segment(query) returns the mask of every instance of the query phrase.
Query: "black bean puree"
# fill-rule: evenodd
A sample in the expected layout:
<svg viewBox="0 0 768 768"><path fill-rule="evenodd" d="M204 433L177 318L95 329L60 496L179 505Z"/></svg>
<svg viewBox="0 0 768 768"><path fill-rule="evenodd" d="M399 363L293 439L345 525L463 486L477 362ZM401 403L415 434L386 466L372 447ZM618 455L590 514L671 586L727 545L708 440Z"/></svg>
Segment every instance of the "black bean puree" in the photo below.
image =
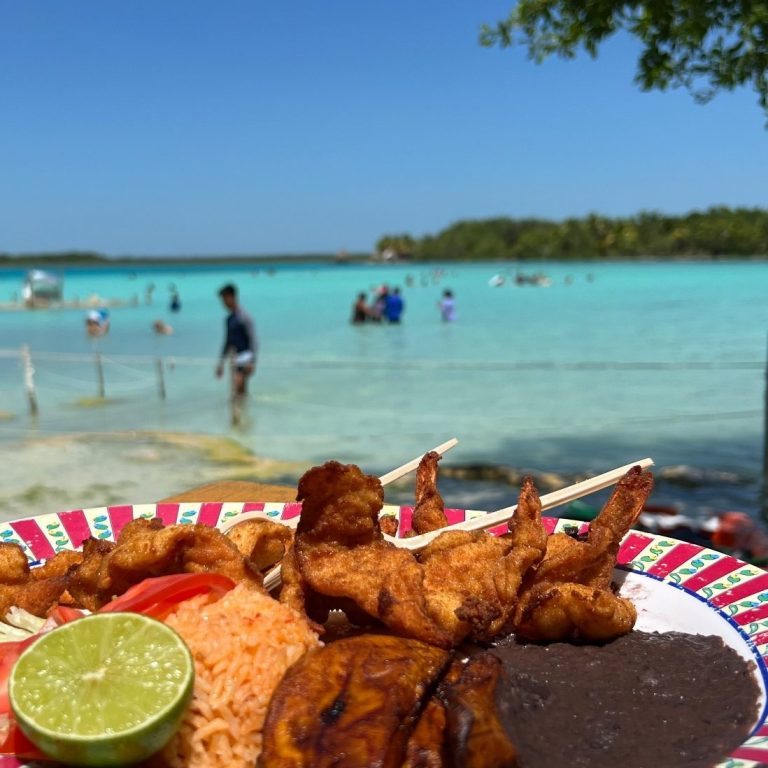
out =
<svg viewBox="0 0 768 768"><path fill-rule="evenodd" d="M544 646L519 644L507 638L489 650L503 661L504 671L496 690L498 713L519 753L520 768L579 768L688 768L715 765L743 742L756 721L759 690L754 675L754 667L716 637L669 633L633 632L604 646L581 646L559 643Z"/></svg>

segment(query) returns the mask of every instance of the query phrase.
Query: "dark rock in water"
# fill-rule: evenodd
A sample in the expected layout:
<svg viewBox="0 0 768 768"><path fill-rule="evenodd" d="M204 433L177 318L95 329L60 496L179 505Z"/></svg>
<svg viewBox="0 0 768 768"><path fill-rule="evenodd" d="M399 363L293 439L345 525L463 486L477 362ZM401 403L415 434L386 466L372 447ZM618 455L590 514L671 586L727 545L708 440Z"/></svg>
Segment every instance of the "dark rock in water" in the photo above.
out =
<svg viewBox="0 0 768 768"><path fill-rule="evenodd" d="M441 466L441 476L461 480L504 483L513 486L519 486L524 476L531 475L540 491L547 492L587 479L597 473L564 473L546 472L495 465L477 464ZM650 468L658 482L691 488L709 485L721 485L742 486L754 483L754 476L707 468L699 468L686 465Z"/></svg>
<svg viewBox="0 0 768 768"><path fill-rule="evenodd" d="M711 469L696 468L685 465L677 465L654 470L655 477L660 481L687 487L696 487L706 485L746 485L754 481L754 478L732 472L728 472Z"/></svg>
<svg viewBox="0 0 768 768"><path fill-rule="evenodd" d="M495 465L479 465L441 466L440 471L442 476L459 480L480 481L503 483L516 487L520 487L523 477L528 475L532 476L537 487L542 492L549 492L586 478L588 475L563 475L551 472L540 472Z"/></svg>

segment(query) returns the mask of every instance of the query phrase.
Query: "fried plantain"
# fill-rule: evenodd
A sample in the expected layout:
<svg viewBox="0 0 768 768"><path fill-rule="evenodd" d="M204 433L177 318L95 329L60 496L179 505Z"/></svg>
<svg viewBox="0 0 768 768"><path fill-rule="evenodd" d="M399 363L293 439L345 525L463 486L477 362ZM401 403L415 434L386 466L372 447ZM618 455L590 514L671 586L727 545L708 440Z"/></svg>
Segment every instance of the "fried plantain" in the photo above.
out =
<svg viewBox="0 0 768 768"><path fill-rule="evenodd" d="M517 752L500 722L496 709L495 696L496 686L502 671L501 660L488 653L483 653L472 657L463 667L457 680L446 679L438 688L438 696L445 706L447 716L445 753L447 757L446 768L517 768Z"/></svg>
<svg viewBox="0 0 768 768"><path fill-rule="evenodd" d="M439 689L459 680L464 663L454 656L444 672L438 687L427 702L409 739L406 750L406 758L402 768L445 768L448 764L449 760L446 754L446 738L447 716L444 701L439 695Z"/></svg>
<svg viewBox="0 0 768 768"><path fill-rule="evenodd" d="M449 661L448 652L417 641L381 635L362 635L340 640L322 648L310 651L290 668L273 694L267 713L263 733L263 746L258 765L262 768L359 768L366 766L381 768L400 768L404 759L408 736L415 723L424 699Z"/></svg>
<svg viewBox="0 0 768 768"><path fill-rule="evenodd" d="M444 745L446 722L446 713L444 705L434 694L426 704L407 743L405 760L401 768L444 768L445 764Z"/></svg>

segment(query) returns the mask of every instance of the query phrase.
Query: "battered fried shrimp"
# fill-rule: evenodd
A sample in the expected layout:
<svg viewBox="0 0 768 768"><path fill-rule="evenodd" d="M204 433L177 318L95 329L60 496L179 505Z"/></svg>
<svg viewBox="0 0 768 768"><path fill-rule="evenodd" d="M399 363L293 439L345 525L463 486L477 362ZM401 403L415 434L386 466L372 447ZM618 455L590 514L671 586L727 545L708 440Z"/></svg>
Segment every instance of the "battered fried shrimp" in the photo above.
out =
<svg viewBox="0 0 768 768"><path fill-rule="evenodd" d="M431 451L423 456L417 469L416 480L416 504L413 511L412 526L414 531L418 535L446 527L448 523L444 510L443 500L437 488L437 464L441 458L441 454Z"/></svg>
<svg viewBox="0 0 768 768"><path fill-rule="evenodd" d="M514 619L515 632L521 637L534 640L572 640L605 641L625 634L631 630L636 619L635 607L628 601L614 594L610 586L620 542L637 518L653 486L653 476L634 466L618 483L608 501L592 524L586 541L578 541L564 534L556 534L549 537L543 562L525 579Z"/></svg>
<svg viewBox="0 0 768 768"><path fill-rule="evenodd" d="M532 479L527 476L523 481L516 513L510 525L510 533L503 537L495 537L485 532L446 531L425 547L418 556L425 570L424 586L427 591L430 612L437 616L441 625L450 628L455 637L468 633L475 640L486 641L502 631L512 618L523 576L543 558L548 536L541 522L541 504Z"/></svg>
<svg viewBox="0 0 768 768"><path fill-rule="evenodd" d="M517 635L524 638L548 642L569 639L596 642L605 642L630 632L634 626L637 616L636 608L631 602L606 589L600 589L574 583L566 583L552 586L540 585L527 594L518 618Z"/></svg>
<svg viewBox="0 0 768 768"><path fill-rule="evenodd" d="M68 580L66 574L66 569L62 569L62 560L58 561L57 565L42 573L35 573L36 569L30 569L27 558L21 547L15 543L0 543L0 621L4 618L10 609L15 606L42 618L67 590Z"/></svg>
<svg viewBox="0 0 768 768"><path fill-rule="evenodd" d="M107 567L107 560L109 553L116 547L113 542L101 539L89 538L83 542L82 561L70 571L68 590L78 605L89 610L94 611L110 600L114 595Z"/></svg>
<svg viewBox="0 0 768 768"><path fill-rule="evenodd" d="M264 571L270 568L282 560L293 539L293 531L287 526L265 519L250 519L236 525L227 532L227 537L236 545L238 549L255 570Z"/></svg>
<svg viewBox="0 0 768 768"><path fill-rule="evenodd" d="M398 768L402 766L408 737L426 696L449 660L447 652L417 641L387 636L362 635L340 640L322 648L310 651L289 669L271 699L264 726L262 751L258 764L259 768L360 768L364 766Z"/></svg>
<svg viewBox="0 0 768 768"><path fill-rule="evenodd" d="M246 560L233 542L218 530L204 525L174 525L165 527L160 520L138 519L126 524L114 545L98 540L90 539L84 543L83 562L70 570L70 592L83 607L94 611L145 578L178 573L216 572L228 576L238 583L243 581L261 585L261 576Z"/></svg>
<svg viewBox="0 0 768 768"><path fill-rule="evenodd" d="M324 617L315 611L318 596L349 599L370 619L378 619L397 634L448 648L469 636L479 640L488 639L502 629L511 619L523 575L544 555L545 537L534 487L529 480L520 502L523 508L518 532L506 540L481 532L444 532L417 556L384 540L377 519L383 496L378 479L363 475L358 467L331 462L309 471L299 482L299 500L303 500L303 510L290 560L287 564L287 583L280 600L306 611L313 620L323 623Z"/></svg>
<svg viewBox="0 0 768 768"><path fill-rule="evenodd" d="M49 610L57 603L67 587L67 576L60 576L39 580L30 578L26 583L11 585L0 584L0 619L4 618L12 607L17 607L39 617L45 617Z"/></svg>
<svg viewBox="0 0 768 768"><path fill-rule="evenodd" d="M65 576L73 566L80 564L83 559L83 553L71 550L62 550L39 566L31 569L31 574L33 578L38 580L57 576Z"/></svg>
<svg viewBox="0 0 768 768"><path fill-rule="evenodd" d="M578 541L564 533L557 533L548 538L546 556L533 576L533 583L552 582L573 582L605 589L610 585L617 553L622 539L636 520L652 489L653 477L651 473L643 473L640 467L634 467L621 479L603 508L590 526L587 541Z"/></svg>
<svg viewBox="0 0 768 768"><path fill-rule="evenodd" d="M24 552L20 546L16 544L4 542L0 544L0 579L3 584L12 585L26 582L30 576L29 562Z"/></svg>
<svg viewBox="0 0 768 768"><path fill-rule="evenodd" d="M301 518L297 528L294 546L287 558L288 583L281 593L281 601L307 612L311 619L323 623L326 618L312 610L319 605L326 609L333 604L326 601L318 603L317 597L348 598L372 620L378 619L398 634L447 648L454 642L450 632L443 628L428 614L423 585L424 573L413 554L384 540L377 517L383 502L383 490L377 478L364 475L358 467L332 461L308 471L299 481L298 500L303 502Z"/></svg>
<svg viewBox="0 0 768 768"><path fill-rule="evenodd" d="M441 627L447 629L457 642L468 635L477 640L487 639L495 635L509 617L513 609L522 574L517 561L509 556L511 547L509 543L481 531L474 532L455 531L444 533L418 555L424 571L424 587L429 611Z"/></svg>
<svg viewBox="0 0 768 768"><path fill-rule="evenodd" d="M399 524L399 519L394 515L390 514L380 515L379 520L380 528L383 534L393 537L397 535Z"/></svg>

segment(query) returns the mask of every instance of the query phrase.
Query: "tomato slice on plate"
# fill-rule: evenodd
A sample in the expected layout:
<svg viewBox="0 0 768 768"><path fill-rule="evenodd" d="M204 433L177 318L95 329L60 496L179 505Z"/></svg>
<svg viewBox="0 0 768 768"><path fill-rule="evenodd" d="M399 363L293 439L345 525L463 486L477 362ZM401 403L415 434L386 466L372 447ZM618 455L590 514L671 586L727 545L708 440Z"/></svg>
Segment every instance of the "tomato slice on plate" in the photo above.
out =
<svg viewBox="0 0 768 768"><path fill-rule="evenodd" d="M217 573L188 573L148 578L130 588L123 594L101 608L99 612L112 612L117 611L138 612L154 618L161 619L168 615L179 603L200 594L211 593L218 597L235 587L234 581L228 577Z"/></svg>

